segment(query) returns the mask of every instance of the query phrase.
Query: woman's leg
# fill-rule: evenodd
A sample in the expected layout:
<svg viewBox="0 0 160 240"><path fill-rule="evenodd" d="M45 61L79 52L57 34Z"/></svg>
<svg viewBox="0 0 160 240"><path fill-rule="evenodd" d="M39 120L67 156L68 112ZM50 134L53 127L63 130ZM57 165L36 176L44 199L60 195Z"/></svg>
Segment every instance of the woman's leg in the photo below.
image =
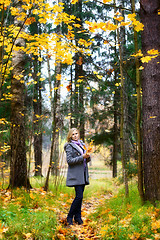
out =
<svg viewBox="0 0 160 240"><path fill-rule="evenodd" d="M76 210L74 216L75 220L81 219L81 210L83 197L83 193L84 191L85 185L81 185L79 189L79 186L78 186L75 188L76 192L76 196L78 196L79 200Z"/></svg>
<svg viewBox="0 0 160 240"><path fill-rule="evenodd" d="M83 195L85 185L77 185L76 187L75 185L75 190L76 194L75 198L72 203L70 210L67 217L67 221L69 218L69 220L73 219L73 216L75 216L75 219L81 219L81 210Z"/></svg>

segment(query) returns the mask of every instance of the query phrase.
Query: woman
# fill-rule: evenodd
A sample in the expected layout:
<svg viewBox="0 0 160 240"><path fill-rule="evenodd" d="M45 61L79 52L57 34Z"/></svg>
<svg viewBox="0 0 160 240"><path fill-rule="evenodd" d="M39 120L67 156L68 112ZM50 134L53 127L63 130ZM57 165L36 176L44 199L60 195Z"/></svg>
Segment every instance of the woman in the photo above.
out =
<svg viewBox="0 0 160 240"><path fill-rule="evenodd" d="M65 144L64 148L66 152L68 167L67 177L66 184L69 187L75 187L75 191L76 195L74 200L73 201L67 217L67 222L69 225L73 225L73 216L75 221L75 222L79 224L83 224L83 222L81 216L81 210L83 195L84 190L85 186L89 184L89 180L88 169L87 163L91 160L90 155L86 152L86 148L84 143L80 140L80 135L78 129L74 128L73 128L71 129L70 129L67 137L67 141L69 141Z"/></svg>

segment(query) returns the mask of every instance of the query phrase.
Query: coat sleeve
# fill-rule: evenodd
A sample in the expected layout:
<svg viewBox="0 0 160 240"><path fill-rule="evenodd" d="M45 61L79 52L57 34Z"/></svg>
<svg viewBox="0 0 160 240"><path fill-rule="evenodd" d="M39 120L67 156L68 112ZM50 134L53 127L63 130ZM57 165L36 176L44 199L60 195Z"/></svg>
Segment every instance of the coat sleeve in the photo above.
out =
<svg viewBox="0 0 160 240"><path fill-rule="evenodd" d="M76 165L82 163L83 163L84 160L82 155L74 157L72 155L72 146L70 145L69 144L66 148L67 162L70 166L72 165Z"/></svg>

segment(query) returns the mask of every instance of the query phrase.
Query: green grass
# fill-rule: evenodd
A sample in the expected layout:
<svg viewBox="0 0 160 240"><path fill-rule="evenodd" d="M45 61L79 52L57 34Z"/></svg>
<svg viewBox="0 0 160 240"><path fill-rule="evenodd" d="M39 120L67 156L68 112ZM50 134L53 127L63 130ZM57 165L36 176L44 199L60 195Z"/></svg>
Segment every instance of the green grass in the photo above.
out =
<svg viewBox="0 0 160 240"><path fill-rule="evenodd" d="M10 192L2 192L0 199L0 224L1 233L0 237L3 236L3 239L19 239L19 240L27 238L26 236L31 236L32 239L38 239L50 240L56 234L57 220L56 212L60 211L65 217L70 206L70 200L75 196L74 188L66 187L65 184L65 178L62 182L57 191L54 185L54 178L51 177L49 185L49 190L46 194L43 190L45 179L38 177L32 177L30 182L34 190L27 191L24 189L17 189L12 191L12 199ZM84 196L84 200L88 199L94 196L96 197L100 197L102 193L104 194L109 191L112 191L112 183L103 178L99 180L90 180L90 185L85 188ZM68 203L69 204L65 206L63 205Z"/></svg>
<svg viewBox="0 0 160 240"><path fill-rule="evenodd" d="M101 201L99 206L94 213L91 213L89 217L91 221L87 224L99 235L101 240L109 240L116 239L120 240L139 239L160 239L160 211L158 202L156 208L149 203L142 204L137 189L137 184L133 179L129 188L129 198L126 199L123 184L118 184L117 180L105 179L91 180L89 185L85 187L84 196L84 201L89 199L95 201L100 200L105 195L109 197L105 201ZM44 179L35 177L31 179L31 184L35 189L29 192L24 189L13 190L11 199L10 192L1 192L0 199L0 239L16 239L20 240L29 238L37 240L51 240L54 236L56 240L57 228L57 214L61 214L65 218L74 195L74 188L65 187L65 180L63 180L62 185L59 186L57 191L53 184L55 179L50 178L49 190L47 193L43 191Z"/></svg>
<svg viewBox="0 0 160 240"><path fill-rule="evenodd" d="M4 229L3 239L24 239L26 234L31 234L32 239L51 239L55 231L56 225L56 217L54 211L49 210L49 206L54 204L54 198L52 194L46 194L42 192L34 192L32 191L29 193L22 189L17 189L19 190L14 190L12 194L13 198L11 199L4 196L1 198L0 211L0 219L1 229Z"/></svg>
<svg viewBox="0 0 160 240"><path fill-rule="evenodd" d="M96 226L98 227L98 223L100 222L99 231L101 235L101 239L105 239L109 240L114 239L122 240L137 239L160 239L160 220L159 208L154 208L151 203L146 203L142 206L140 198L137 189L137 184L131 184L130 186L129 197L130 198L126 199L124 191L124 187L120 187L117 195L116 195L110 199L107 199L104 204L100 206L95 213L91 214L91 218L93 222L97 222ZM156 238L157 235L159 238Z"/></svg>

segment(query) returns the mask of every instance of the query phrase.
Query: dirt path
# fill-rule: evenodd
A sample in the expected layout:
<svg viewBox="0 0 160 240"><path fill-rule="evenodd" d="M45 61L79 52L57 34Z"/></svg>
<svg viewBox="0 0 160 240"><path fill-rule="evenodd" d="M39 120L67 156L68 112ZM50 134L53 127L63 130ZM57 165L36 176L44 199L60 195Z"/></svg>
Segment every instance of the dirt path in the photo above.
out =
<svg viewBox="0 0 160 240"><path fill-rule="evenodd" d="M62 215L59 211L58 218L58 224L56 232L56 237L52 239L55 240L53 239L66 240L72 239L77 240L85 240L96 239L100 239L99 230L97 227L97 223L91 220L89 217L90 214L96 211L100 204L103 204L105 200L111 198L112 196L111 194L107 194L99 197L93 197L88 200L86 200L83 202L82 211L82 217L84 222L83 225L78 225L74 223L75 224L71 226L67 226L66 220L66 216L62 216Z"/></svg>

